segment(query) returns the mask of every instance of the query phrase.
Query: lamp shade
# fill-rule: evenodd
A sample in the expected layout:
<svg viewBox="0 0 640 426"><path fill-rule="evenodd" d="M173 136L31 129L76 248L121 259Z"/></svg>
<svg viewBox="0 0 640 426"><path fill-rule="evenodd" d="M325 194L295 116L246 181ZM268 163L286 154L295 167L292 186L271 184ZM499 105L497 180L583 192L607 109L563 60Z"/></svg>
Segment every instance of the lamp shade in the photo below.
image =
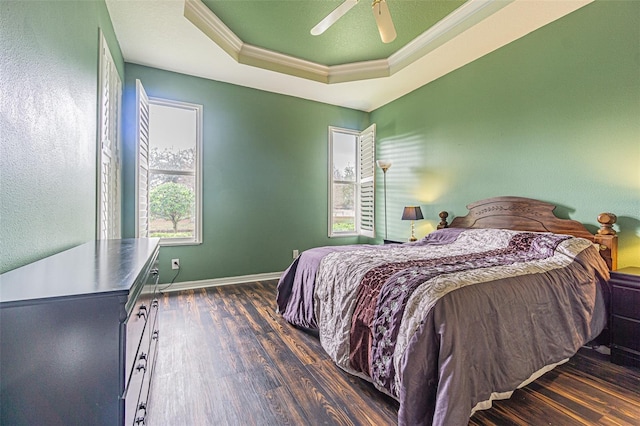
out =
<svg viewBox="0 0 640 426"><path fill-rule="evenodd" d="M387 170L391 167L392 163L390 160L385 160L381 159L376 161L377 165L386 173Z"/></svg>
<svg viewBox="0 0 640 426"><path fill-rule="evenodd" d="M409 207L404 207L403 215L402 216L402 220L420 220L424 218L420 207L418 206L411 206Z"/></svg>

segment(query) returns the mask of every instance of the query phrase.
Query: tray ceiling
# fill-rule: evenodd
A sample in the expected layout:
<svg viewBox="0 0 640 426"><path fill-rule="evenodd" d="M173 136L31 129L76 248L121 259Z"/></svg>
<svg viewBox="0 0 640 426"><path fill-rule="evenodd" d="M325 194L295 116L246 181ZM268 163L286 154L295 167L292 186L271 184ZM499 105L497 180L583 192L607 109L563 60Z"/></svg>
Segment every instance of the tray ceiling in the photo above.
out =
<svg viewBox="0 0 640 426"><path fill-rule="evenodd" d="M308 30L341 2L337 0L157 0L151 1L105 0L125 61L166 70L366 111L371 111L588 4L593 0L438 0L387 0L398 34L394 43L381 43L368 0L362 0L321 36L311 36Z"/></svg>
<svg viewBox="0 0 640 426"><path fill-rule="evenodd" d="M397 37L393 42L386 44L381 41L373 14L371 0L362 0L320 36L310 35L310 30L327 15L344 1L340 0L288 0L258 1L203 0L204 4L234 32L243 42L266 49L328 66L356 62L387 58L418 36L440 21L464 3L464 0L386 0L397 32Z"/></svg>

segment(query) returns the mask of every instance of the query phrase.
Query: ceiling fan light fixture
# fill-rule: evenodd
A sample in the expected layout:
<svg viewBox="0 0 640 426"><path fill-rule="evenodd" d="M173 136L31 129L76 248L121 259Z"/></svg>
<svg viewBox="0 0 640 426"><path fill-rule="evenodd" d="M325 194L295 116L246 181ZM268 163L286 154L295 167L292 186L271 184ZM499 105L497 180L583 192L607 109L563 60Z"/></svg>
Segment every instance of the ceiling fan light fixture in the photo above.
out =
<svg viewBox="0 0 640 426"><path fill-rule="evenodd" d="M382 42L387 43L394 41L397 35L386 0L373 0L372 7L373 12L378 28Z"/></svg>

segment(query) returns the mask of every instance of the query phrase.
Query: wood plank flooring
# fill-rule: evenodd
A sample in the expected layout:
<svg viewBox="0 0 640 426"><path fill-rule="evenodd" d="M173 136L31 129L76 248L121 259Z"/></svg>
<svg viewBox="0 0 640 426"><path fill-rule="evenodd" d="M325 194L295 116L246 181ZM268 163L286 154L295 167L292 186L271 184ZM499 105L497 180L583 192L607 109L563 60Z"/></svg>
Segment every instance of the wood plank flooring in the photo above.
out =
<svg viewBox="0 0 640 426"><path fill-rule="evenodd" d="M363 380L350 376L335 366L322 349L317 338L293 327L275 313L275 280L254 283L168 293L162 297L160 313L161 326L157 366L152 381L148 426L197 425L396 425L398 403L381 393ZM494 402L492 409L477 412L470 420L469 425L640 425L640 370L617 366L608 362L608 357L582 348L575 357L526 387L515 392L510 400Z"/></svg>

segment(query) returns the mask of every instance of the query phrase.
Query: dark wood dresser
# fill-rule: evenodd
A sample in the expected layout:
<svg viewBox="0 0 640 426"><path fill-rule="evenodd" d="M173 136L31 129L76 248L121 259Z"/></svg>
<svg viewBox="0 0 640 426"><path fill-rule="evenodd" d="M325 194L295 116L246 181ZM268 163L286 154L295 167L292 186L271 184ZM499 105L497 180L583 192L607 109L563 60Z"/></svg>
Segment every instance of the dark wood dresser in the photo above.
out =
<svg viewBox="0 0 640 426"><path fill-rule="evenodd" d="M158 333L158 239L125 239L93 241L0 275L0 425L133 425L146 423L147 399L156 356Z"/></svg>
<svg viewBox="0 0 640 426"><path fill-rule="evenodd" d="M640 367L640 267L628 267L616 271L612 271L610 283L612 292L611 305L611 361L617 364Z"/></svg>

